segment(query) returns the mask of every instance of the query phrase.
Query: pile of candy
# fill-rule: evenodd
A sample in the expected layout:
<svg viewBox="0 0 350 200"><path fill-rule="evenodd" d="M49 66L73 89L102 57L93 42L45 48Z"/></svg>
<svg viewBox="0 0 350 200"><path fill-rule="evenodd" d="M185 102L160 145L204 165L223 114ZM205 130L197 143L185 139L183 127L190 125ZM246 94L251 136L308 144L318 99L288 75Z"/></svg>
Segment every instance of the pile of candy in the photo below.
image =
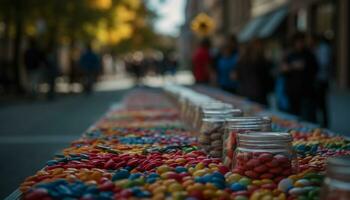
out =
<svg viewBox="0 0 350 200"><path fill-rule="evenodd" d="M299 173L291 175L287 178L277 180L270 177L243 176L230 171L227 167L222 164L220 159L210 157L200 150L195 132L186 129L179 120L178 111L163 93L145 89L134 91L124 99L124 103L110 111L78 140L74 142L60 154L48 161L45 167L34 175L26 178L20 187L23 199L32 200L43 199L47 200L54 199L133 199L137 198L154 199L204 199L261 200L269 199L273 200L296 199L317 199L323 178L324 162L328 156L350 154L350 143L341 137L333 137L319 129L313 130L301 127L292 131L294 140L293 144L298 154ZM292 122L287 123L282 120L277 121L279 129L289 130L290 126L298 127ZM254 165L254 170L263 170L264 165L260 165L251 160L245 164ZM268 166L268 162L272 162L273 158L268 155L260 155L262 161ZM283 158L278 157L274 159L283 162Z"/></svg>

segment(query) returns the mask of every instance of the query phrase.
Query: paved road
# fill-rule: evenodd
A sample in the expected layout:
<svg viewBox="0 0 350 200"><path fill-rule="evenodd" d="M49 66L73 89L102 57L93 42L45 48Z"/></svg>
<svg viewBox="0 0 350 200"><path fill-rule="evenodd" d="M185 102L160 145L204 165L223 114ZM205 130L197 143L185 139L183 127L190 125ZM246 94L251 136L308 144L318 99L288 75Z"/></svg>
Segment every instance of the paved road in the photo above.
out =
<svg viewBox="0 0 350 200"><path fill-rule="evenodd" d="M0 169L0 199L2 199L12 192L21 183L25 177L31 175L44 166L45 162L51 158L53 154L68 146L71 141L79 137L90 125L101 117L113 103L119 101L126 90L121 90L112 92L99 92L87 97L83 95L78 95L62 96L51 102L42 101L30 102L24 100L9 104L2 104L0 108L0 158L1 162Z"/></svg>

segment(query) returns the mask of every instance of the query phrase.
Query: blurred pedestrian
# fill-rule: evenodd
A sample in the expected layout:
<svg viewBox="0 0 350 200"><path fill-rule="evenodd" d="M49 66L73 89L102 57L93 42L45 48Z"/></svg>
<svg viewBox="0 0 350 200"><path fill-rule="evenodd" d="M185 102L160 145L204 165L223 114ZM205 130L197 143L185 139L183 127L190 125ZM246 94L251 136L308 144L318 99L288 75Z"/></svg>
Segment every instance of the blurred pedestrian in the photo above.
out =
<svg viewBox="0 0 350 200"><path fill-rule="evenodd" d="M228 92L232 93L236 93L237 87L237 81L232 79L231 74L235 72L235 69L237 65L238 58L237 41L235 36L230 36L227 40L221 49L221 51L220 55L217 59L216 64L217 81L220 88Z"/></svg>
<svg viewBox="0 0 350 200"><path fill-rule="evenodd" d="M47 94L47 99L49 100L53 100L55 96L55 83L56 79L59 74L58 53L56 48L54 44L50 43L47 47L46 51L45 60L45 69L47 82L49 86L49 90Z"/></svg>
<svg viewBox="0 0 350 200"><path fill-rule="evenodd" d="M285 77L285 81L286 93L288 97L289 103L289 112L293 114L301 116L303 120L306 120L312 122L316 122L316 109L315 100L316 96L315 91L316 76L318 68L318 65L315 57L313 53L307 48L305 40L305 35L302 33L296 33L292 39L292 46L291 50L288 54L283 62L281 71Z"/></svg>
<svg viewBox="0 0 350 200"><path fill-rule="evenodd" d="M273 79L270 73L271 63L265 58L263 46L261 40L255 39L248 44L246 48L242 53L240 57L237 65L236 74L238 82L238 93L241 95L246 97L251 100L259 103L264 105L268 105L267 97L268 93L272 90L273 86Z"/></svg>
<svg viewBox="0 0 350 200"><path fill-rule="evenodd" d="M24 62L26 69L29 81L29 89L33 97L36 97L38 92L38 87L43 75L43 65L44 61L43 57L44 57L42 52L38 46L37 41L33 38L32 37L29 41L29 45L28 49L25 50L24 55Z"/></svg>
<svg viewBox="0 0 350 200"><path fill-rule="evenodd" d="M330 71L332 56L332 51L330 45L324 37L316 35L310 35L308 38L308 43L309 47L313 52L316 57L318 64L318 72L316 78L316 93L317 97L316 99L317 107L317 111L321 113L322 119L320 124L324 127L328 127L328 94L330 75Z"/></svg>
<svg viewBox="0 0 350 200"><path fill-rule="evenodd" d="M82 68L84 76L83 84L84 88L84 92L87 94L91 94L93 86L96 80L101 68L101 63L100 58L97 53L94 52L90 44L88 44L86 49L82 54L79 60L80 67Z"/></svg>
<svg viewBox="0 0 350 200"><path fill-rule="evenodd" d="M193 70L193 74L195 78L196 83L203 84L208 84L211 82L211 78L214 74L211 66L212 62L212 59L210 54L210 50L211 44L209 39L208 38L204 38L200 43L199 47L196 49L194 53L192 58Z"/></svg>

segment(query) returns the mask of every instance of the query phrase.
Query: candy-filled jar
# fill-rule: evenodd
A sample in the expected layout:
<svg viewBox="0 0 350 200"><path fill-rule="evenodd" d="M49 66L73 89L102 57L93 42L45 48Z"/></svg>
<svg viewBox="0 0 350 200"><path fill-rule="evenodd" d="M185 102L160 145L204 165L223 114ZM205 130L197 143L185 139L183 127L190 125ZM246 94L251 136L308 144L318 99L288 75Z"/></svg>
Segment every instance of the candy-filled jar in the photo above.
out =
<svg viewBox="0 0 350 200"><path fill-rule="evenodd" d="M238 133L242 133L262 131L271 131L271 119L268 117L232 117L234 118L230 118L226 119L225 126L225 130L223 140L223 164L230 168L232 167L232 161L234 152L236 148L237 142L237 135Z"/></svg>
<svg viewBox="0 0 350 200"><path fill-rule="evenodd" d="M202 121L199 138L199 143L206 153L213 157L218 158L222 158L222 150L223 137L225 130L224 125L227 118L242 116L242 111L238 109L229 109L227 110L206 110L204 113L204 117Z"/></svg>
<svg viewBox="0 0 350 200"><path fill-rule="evenodd" d="M350 198L350 155L346 155L348 156L340 156L329 158L327 161L326 177L325 177L321 191L321 200L349 200Z"/></svg>
<svg viewBox="0 0 350 200"><path fill-rule="evenodd" d="M246 176L253 179L271 179L278 183L282 179L287 177L292 174L297 172L297 158L292 146L292 137L290 133L272 132L252 132L248 133L239 133L237 137L237 147L234 154L233 165L233 172Z"/></svg>
<svg viewBox="0 0 350 200"><path fill-rule="evenodd" d="M228 110L232 110L233 108L234 107L230 104L225 103L215 100L211 100L213 101L202 102L197 104L194 112L195 114L193 127L198 130L199 129L202 127L202 121L206 114L204 113L210 114L210 112L222 112L220 111L227 112L231 112ZM240 115L239 113L238 116L241 116L241 110L237 109L235 109L235 111L239 111Z"/></svg>

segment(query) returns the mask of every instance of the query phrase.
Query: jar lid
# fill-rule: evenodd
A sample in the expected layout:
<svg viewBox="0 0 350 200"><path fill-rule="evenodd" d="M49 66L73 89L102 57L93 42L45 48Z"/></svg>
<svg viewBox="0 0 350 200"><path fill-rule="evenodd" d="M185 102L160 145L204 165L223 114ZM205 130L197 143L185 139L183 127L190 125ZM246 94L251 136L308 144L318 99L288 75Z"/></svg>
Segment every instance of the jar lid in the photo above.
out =
<svg viewBox="0 0 350 200"><path fill-rule="evenodd" d="M271 125L271 119L268 117L234 117L226 119L227 125L227 127L232 129L239 128L250 128L248 127L257 128L263 126L270 127Z"/></svg>
<svg viewBox="0 0 350 200"><path fill-rule="evenodd" d="M238 136L238 141L244 143L272 143L276 142L287 143L292 142L292 136L290 133L280 132L250 132L246 133L239 133Z"/></svg>
<svg viewBox="0 0 350 200"><path fill-rule="evenodd" d="M215 110L232 109L233 107L233 105L227 103L219 102L209 102L201 104L201 106L203 110L203 111L208 110Z"/></svg>
<svg viewBox="0 0 350 200"><path fill-rule="evenodd" d="M341 156L331 157L327 159L327 174L330 176L335 176L343 178L346 178L347 176L347 181L349 181L350 183L350 169L349 171L350 165L350 155L345 155Z"/></svg>
<svg viewBox="0 0 350 200"><path fill-rule="evenodd" d="M222 110L208 110L204 111L204 116L203 121L225 121L227 118L236 117L242 116L243 112L239 109L224 109Z"/></svg>

